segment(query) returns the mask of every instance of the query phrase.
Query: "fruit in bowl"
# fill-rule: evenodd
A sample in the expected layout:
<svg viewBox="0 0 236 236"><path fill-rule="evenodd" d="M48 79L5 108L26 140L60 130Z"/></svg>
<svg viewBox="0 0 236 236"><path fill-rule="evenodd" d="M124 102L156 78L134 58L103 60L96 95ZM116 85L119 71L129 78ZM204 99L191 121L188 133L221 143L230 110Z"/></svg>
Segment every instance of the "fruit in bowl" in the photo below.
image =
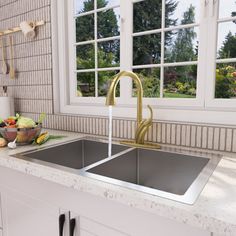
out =
<svg viewBox="0 0 236 236"><path fill-rule="evenodd" d="M30 118L18 115L17 113L16 116L8 117L6 120L0 119L0 133L3 138L7 140L7 142L11 142L15 140L15 138L17 143L22 145L31 143L40 135L42 127L42 120L44 119L45 115L46 114L41 114L38 122L36 122Z"/></svg>
<svg viewBox="0 0 236 236"><path fill-rule="evenodd" d="M0 137L0 148L3 147L7 146L7 141L3 138Z"/></svg>

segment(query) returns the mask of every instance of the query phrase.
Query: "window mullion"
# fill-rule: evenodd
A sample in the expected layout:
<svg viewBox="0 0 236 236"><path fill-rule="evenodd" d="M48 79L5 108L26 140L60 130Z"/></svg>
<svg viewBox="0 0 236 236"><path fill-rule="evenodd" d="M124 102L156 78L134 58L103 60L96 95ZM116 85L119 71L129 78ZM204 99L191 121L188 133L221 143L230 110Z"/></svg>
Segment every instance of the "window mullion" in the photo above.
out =
<svg viewBox="0 0 236 236"><path fill-rule="evenodd" d="M161 63L160 80L160 98L163 98L163 93L164 77L164 61L165 45L165 30L164 32L165 24L165 0L162 0L162 13L161 30Z"/></svg>
<svg viewBox="0 0 236 236"><path fill-rule="evenodd" d="M132 70L132 66L133 56L132 52L133 46L132 38L133 26L133 5L132 1L121 1L120 5L121 9L121 22L120 43L120 65L121 71L124 70L128 70L128 71ZM124 103L128 103L126 102L131 100L130 99L132 95L132 82L131 80L127 78L123 78L120 82L120 86L121 90L120 92L121 96L121 102Z"/></svg>
<svg viewBox="0 0 236 236"><path fill-rule="evenodd" d="M65 21L65 27L64 31L65 37L67 34L66 41L68 45L65 46L66 50L68 50L67 55L71 59L64 63L68 66L64 68L65 73L69 73L69 81L66 81L65 87L64 90L67 95L66 96L66 103L70 103L76 95L77 89L77 75L76 70L77 66L76 59L76 48L75 44L76 40L76 36L74 33L76 30L76 23L75 21L73 12L74 8L74 2L72 1L68 1L67 12L64 11L64 13L67 17L67 21Z"/></svg>
<svg viewBox="0 0 236 236"><path fill-rule="evenodd" d="M94 6L95 10L94 15L94 25L95 27L94 32L95 46L94 44L95 49L94 47L95 53L95 97L98 97L98 74L97 70L98 66L98 51L97 34L98 28L97 21L98 23L97 18L97 1L94 1Z"/></svg>
<svg viewBox="0 0 236 236"><path fill-rule="evenodd" d="M213 102L215 95L215 77L216 61L216 57L217 37L217 22L218 14L214 14L214 17L211 13L210 9L208 9L207 24L206 34L207 34L205 39L204 37L204 42L206 43L207 53L205 62L206 80L205 78L206 83L205 90L205 106L207 107L211 106L212 101ZM218 10L219 1L217 1L217 8Z"/></svg>
<svg viewBox="0 0 236 236"><path fill-rule="evenodd" d="M200 34L199 39L198 50L197 77L196 98L198 100L200 107L204 107L205 100L206 96L208 75L207 74L209 58L208 57L208 36L209 38L208 31L208 19L209 11L208 7L203 0L201 3L201 8L200 6L201 11L199 29Z"/></svg>

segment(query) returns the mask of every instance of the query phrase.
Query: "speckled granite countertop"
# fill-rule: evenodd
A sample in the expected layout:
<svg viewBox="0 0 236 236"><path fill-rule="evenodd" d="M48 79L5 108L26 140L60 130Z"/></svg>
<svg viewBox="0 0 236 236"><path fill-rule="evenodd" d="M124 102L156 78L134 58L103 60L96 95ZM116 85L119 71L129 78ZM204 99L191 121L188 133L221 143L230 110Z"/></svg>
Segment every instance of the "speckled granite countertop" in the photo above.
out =
<svg viewBox="0 0 236 236"><path fill-rule="evenodd" d="M32 146L21 146L14 150L10 150L7 148L0 148L0 165L6 167L50 181L84 192L89 193L136 208L140 209L192 226L204 229L217 234L217 235L236 236L236 154L225 154L199 197L193 206L180 203L144 193L95 180L61 170L16 158L12 157L11 155L36 148ZM68 136L60 140L52 140L45 144L44 147L58 143L72 140L86 136L82 134L60 131L50 131L50 133Z"/></svg>

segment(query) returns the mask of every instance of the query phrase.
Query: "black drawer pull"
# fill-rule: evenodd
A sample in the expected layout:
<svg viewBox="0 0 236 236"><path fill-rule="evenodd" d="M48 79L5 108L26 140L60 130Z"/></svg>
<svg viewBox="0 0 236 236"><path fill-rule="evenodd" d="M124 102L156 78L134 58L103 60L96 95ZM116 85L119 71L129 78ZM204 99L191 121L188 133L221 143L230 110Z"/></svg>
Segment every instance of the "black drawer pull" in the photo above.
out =
<svg viewBox="0 0 236 236"><path fill-rule="evenodd" d="M70 220L70 236L74 236L74 231L76 223L76 222L75 218L74 218Z"/></svg>
<svg viewBox="0 0 236 236"><path fill-rule="evenodd" d="M61 214L59 217L59 236L63 236L63 231L65 220L65 214Z"/></svg>

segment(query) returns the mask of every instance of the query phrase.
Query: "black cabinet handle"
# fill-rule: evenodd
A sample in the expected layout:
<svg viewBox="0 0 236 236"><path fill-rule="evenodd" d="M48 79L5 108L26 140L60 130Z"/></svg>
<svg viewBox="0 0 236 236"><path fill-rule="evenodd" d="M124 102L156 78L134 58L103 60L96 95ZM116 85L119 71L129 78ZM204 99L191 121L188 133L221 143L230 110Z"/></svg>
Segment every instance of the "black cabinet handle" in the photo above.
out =
<svg viewBox="0 0 236 236"><path fill-rule="evenodd" d="M71 219L70 220L70 236L74 236L74 231L76 223L76 222L75 218Z"/></svg>
<svg viewBox="0 0 236 236"><path fill-rule="evenodd" d="M63 231L65 220L65 214L61 214L59 217L59 236L63 236Z"/></svg>

